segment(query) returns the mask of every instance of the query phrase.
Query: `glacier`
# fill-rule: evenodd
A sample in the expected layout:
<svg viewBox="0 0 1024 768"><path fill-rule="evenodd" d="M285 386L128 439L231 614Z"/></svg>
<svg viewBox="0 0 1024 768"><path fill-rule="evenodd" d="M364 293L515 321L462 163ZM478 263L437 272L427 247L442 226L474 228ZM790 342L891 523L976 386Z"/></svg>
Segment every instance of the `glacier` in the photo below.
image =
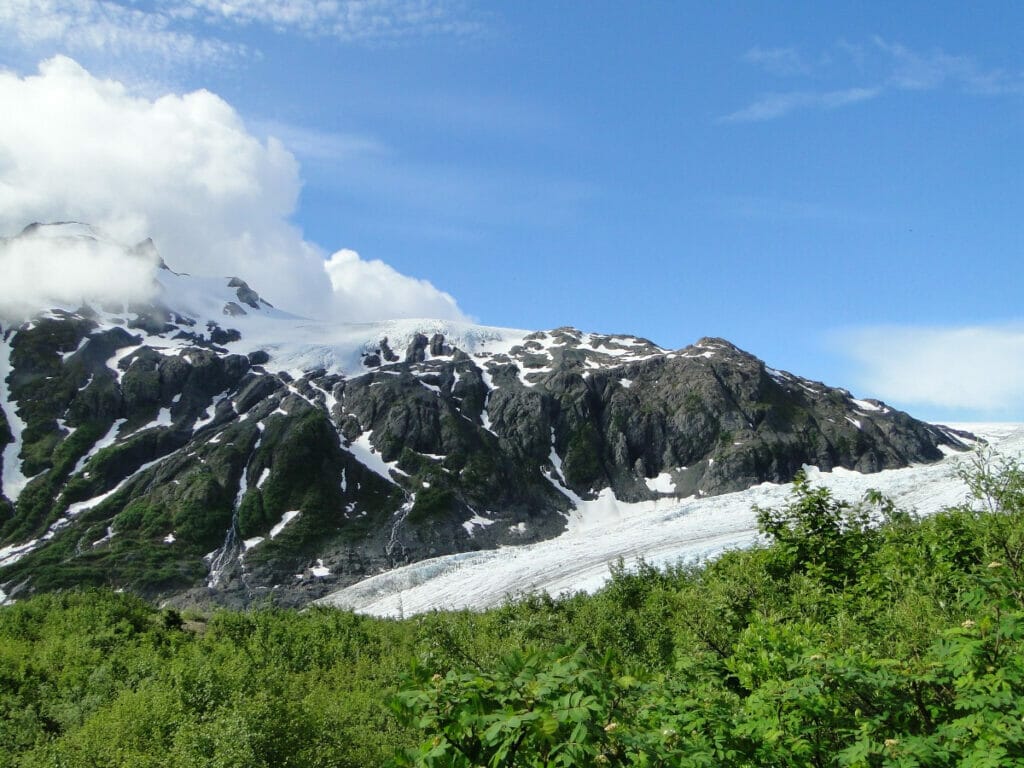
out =
<svg viewBox="0 0 1024 768"><path fill-rule="evenodd" d="M642 560L657 567L703 561L728 550L752 546L759 540L753 507L781 506L789 499L793 484L763 484L746 490L708 498L669 499L629 504L605 497L577 504L567 532L555 538L532 544L436 557L376 575L322 597L317 603L377 616L398 618L436 610L485 609L531 593L561 594L598 591L609 578L609 566L621 560L628 569ZM969 500L968 490L956 471L971 456L955 453L936 463L864 474L842 469L824 473L811 466L806 468L811 483L829 488L837 498L855 502L871 489L880 490L900 508L925 516ZM971 424L947 425L977 434L997 453L1012 458L1024 457L1024 424Z"/></svg>

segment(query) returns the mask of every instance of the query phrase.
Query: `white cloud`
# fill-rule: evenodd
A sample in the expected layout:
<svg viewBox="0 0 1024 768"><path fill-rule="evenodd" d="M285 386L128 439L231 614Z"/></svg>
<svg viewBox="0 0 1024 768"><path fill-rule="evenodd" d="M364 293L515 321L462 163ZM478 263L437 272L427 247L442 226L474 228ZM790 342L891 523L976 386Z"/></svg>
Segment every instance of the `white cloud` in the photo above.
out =
<svg viewBox="0 0 1024 768"><path fill-rule="evenodd" d="M59 56L42 64L38 76L22 78L10 73L0 74L0 103L16 105L0 123L0 230L12 234L31 221L77 220L96 225L121 242L132 243L151 235L169 264L176 270L206 274L241 274L283 305L321 311L327 302L328 288L318 276L322 269L319 255L286 220L295 207L300 186L296 160L274 139L263 144L249 134L236 112L222 99L206 91L149 99L133 95L119 82L96 79L73 61Z"/></svg>
<svg viewBox="0 0 1024 768"><path fill-rule="evenodd" d="M228 33L240 27L261 26L280 32L312 37L332 37L340 41L372 43L431 36L465 37L479 35L484 24L466 12L461 3L450 0L174 0L147 7L128 0L4 0L0 5L0 34L32 52L56 44L62 52L102 54L106 59L129 57L135 62L150 64L154 58L181 66L222 61L253 53L247 46L220 38L218 32Z"/></svg>
<svg viewBox="0 0 1024 768"><path fill-rule="evenodd" d="M799 109L812 109L829 110L873 99L883 91L879 88L868 88L859 87L820 93L806 92L771 93L767 94L746 107L721 118L719 122L756 122L777 119Z"/></svg>
<svg viewBox="0 0 1024 768"><path fill-rule="evenodd" d="M347 320L376 320L396 318L432 318L466 320L452 296L435 288L430 282L403 275L380 260L363 260L355 251L344 249L334 253L325 264L334 292L336 305L335 316Z"/></svg>
<svg viewBox="0 0 1024 768"><path fill-rule="evenodd" d="M31 221L77 220L94 224L120 242L133 243L151 236L167 263L176 270L199 274L240 275L273 304L305 316L330 317L337 308L349 319L363 319L349 302L349 292L336 301L321 249L304 240L290 221L300 190L298 162L275 138L262 142L252 135L231 106L207 90L150 99L136 95L119 82L95 78L70 58L57 57L41 64L38 76L23 77L0 71L0 103L10 106L0 124L0 233L14 234ZM385 305L406 316L436 304L439 292L427 283L409 279L382 264L360 272L371 284L370 294L385 295L388 280L394 281L394 297ZM351 278L344 283L346 291L354 291ZM416 310L403 311L403 300Z"/></svg>
<svg viewBox="0 0 1024 768"><path fill-rule="evenodd" d="M320 131L273 120L258 122L252 126L262 134L276 137L293 153L302 159L330 163L342 163L364 157L373 157L386 155L389 151L387 147L377 140L369 136L349 133Z"/></svg>
<svg viewBox="0 0 1024 768"><path fill-rule="evenodd" d="M1024 92L1024 76L995 69L983 69L973 58L962 55L950 55L939 49L924 53L916 52L903 45L886 41L877 36L873 41L877 49L890 59L891 73L889 79L891 86L900 90L934 90L949 84L976 95L995 95Z"/></svg>
<svg viewBox="0 0 1024 768"><path fill-rule="evenodd" d="M995 414L1019 412L1024 408L1024 324L944 328L940 327L877 327L845 332L837 337L838 345L858 366L860 382L869 393L884 399L903 403L975 410Z"/></svg>
<svg viewBox="0 0 1024 768"><path fill-rule="evenodd" d="M109 57L129 56L161 59L168 62L193 64L224 60L244 54L247 48L213 38L203 38L183 29L176 29L171 18L165 14L106 0L5 0L0 5L0 29L11 41L15 40L23 47L31 49L55 43L72 52L99 52Z"/></svg>
<svg viewBox="0 0 1024 768"><path fill-rule="evenodd" d="M823 90L818 86L802 90L763 94L745 107L720 118L719 122L760 122L782 118L798 110L826 110L864 102L884 94L914 91L933 91L946 87L977 96L995 96L1024 92L1024 74L983 67L970 56L949 54L937 49L925 54L875 36L867 45L856 45L842 40L818 58L813 68L794 48L752 48L742 56L744 61L761 67L773 75L801 75L816 82L836 76L870 80L870 85ZM851 69L844 73L840 68Z"/></svg>
<svg viewBox="0 0 1024 768"><path fill-rule="evenodd" d="M138 253L127 257L123 249L108 241L88 238L58 239L40 235L27 234L22 237L0 242L0 274L4 275L0 287L0 317L18 319L30 316L41 307L59 306L74 309L89 301L110 302L142 302L154 297L157 288L153 278L156 262L146 253Z"/></svg>
<svg viewBox="0 0 1024 768"><path fill-rule="evenodd" d="M807 73L810 69L796 49L789 47L762 48L756 45L742 56L743 61L760 66L772 74L784 76Z"/></svg>
<svg viewBox="0 0 1024 768"><path fill-rule="evenodd" d="M449 0L333 0L327 3L320 0L183 0L176 5L177 14L189 17L197 17L211 24L259 24L284 32L296 32L310 36L331 36L343 41L393 40L402 38L441 35L461 36L478 34L482 29L481 23L468 17L460 3Z"/></svg>

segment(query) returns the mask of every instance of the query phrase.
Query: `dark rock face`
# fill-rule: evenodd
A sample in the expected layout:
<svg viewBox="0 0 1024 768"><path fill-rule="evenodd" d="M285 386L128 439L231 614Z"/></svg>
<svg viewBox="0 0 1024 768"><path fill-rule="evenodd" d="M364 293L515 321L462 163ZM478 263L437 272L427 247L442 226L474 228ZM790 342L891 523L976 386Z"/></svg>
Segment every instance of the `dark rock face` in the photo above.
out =
<svg viewBox="0 0 1024 768"><path fill-rule="evenodd" d="M384 338L363 352L364 372L351 378L317 369L296 377L262 368L272 357L262 350L243 356L217 347L238 340L238 331L213 325L201 336L184 317L150 308L118 327L101 327L90 313L53 313L7 332L11 372L6 383L21 429L20 469L29 481L16 500L0 497L0 546L32 543L25 555L0 566L0 587L9 595L86 583L121 586L162 599L242 605L267 599L297 605L374 572L438 554L539 540L562 532L573 497L591 499L607 487L626 502L658 498L666 476L678 496L725 493L765 481L787 482L803 464L871 471L941 458L940 446L963 447L953 432L917 421L878 402L854 400L848 392L767 368L761 361L723 340L708 338L672 353L635 337L590 335L568 328L532 334L506 352L468 355L439 334L413 334L401 359ZM0 448L13 441L12 415L0 409ZM232 281L241 302L258 307L260 300L242 281Z"/></svg>
<svg viewBox="0 0 1024 768"><path fill-rule="evenodd" d="M236 296L240 302L247 305L253 309L260 310L260 301L263 301L257 292L250 288L246 282L236 277L232 277L228 282L228 286L236 289ZM232 302L225 308L225 314L237 314L233 311L228 313L228 306L233 306L244 315L245 311L240 307Z"/></svg>

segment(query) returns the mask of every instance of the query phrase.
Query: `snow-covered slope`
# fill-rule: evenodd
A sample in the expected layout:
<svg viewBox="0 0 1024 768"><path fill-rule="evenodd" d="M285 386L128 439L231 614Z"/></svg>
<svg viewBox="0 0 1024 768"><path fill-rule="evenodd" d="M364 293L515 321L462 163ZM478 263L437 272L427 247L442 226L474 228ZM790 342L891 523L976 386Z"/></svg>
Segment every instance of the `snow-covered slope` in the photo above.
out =
<svg viewBox="0 0 1024 768"><path fill-rule="evenodd" d="M267 353L270 358L265 367L272 372L284 371L297 378L309 371L322 370L329 374L358 375L368 371L363 362L366 356L379 350L381 340L386 338L391 348L402 354L417 334L442 334L447 342L469 353L502 351L521 341L528 331L490 327L452 321L425 319L407 319L365 323L334 323L311 320L276 309L260 300L255 308L239 302L236 288L229 285L231 278L207 278L177 274L165 269L157 273L161 300L167 307L190 317L200 326L211 322L240 330L241 339L222 343L228 351L245 354L259 350ZM232 305L236 314L226 317L225 307Z"/></svg>
<svg viewBox="0 0 1024 768"><path fill-rule="evenodd" d="M747 490L706 499L664 500L627 505L608 497L581 504L576 513L576 525L557 538L525 546L457 554L419 562L365 580L323 598L321 603L381 616L411 615L437 609L484 608L495 606L511 596L532 592L560 593L598 590L609 577L609 565L622 558L628 567L640 558L655 566L705 559L728 549L749 546L757 540L756 521L752 506L778 506L786 503L792 484L764 484ZM809 467L811 481L829 488L839 498L852 501L861 498L868 489L879 489L902 508L926 515L967 500L967 489L954 470L964 459L962 453L935 464L884 471L868 475L840 469L826 474ZM968 424L956 426L985 438L998 453L1014 456L1024 455L1024 424Z"/></svg>
<svg viewBox="0 0 1024 768"><path fill-rule="evenodd" d="M315 370L351 377L367 373L366 356L378 353L383 339L401 360L417 335L444 337L446 347L458 349L473 357L520 361L528 355L531 362L519 372L523 385L529 386L552 369L559 354L569 347L587 350L587 369L641 362L656 357L714 357L717 345L710 339L696 350L672 352L639 337L582 332L571 328L540 332L426 318L414 318L362 323L322 322L274 307L246 284L241 276L214 277L177 273L164 264L151 240L128 248L90 225L78 222L29 225L12 243L20 239L52 241L57 247L96 242L110 249L123 251L127 258L153 264L154 304L166 312L169 324L201 333L215 326L237 329L241 338L216 342L232 353L268 352L270 358L264 367L270 372L285 372L296 378ZM129 307L111 308L108 303L83 298L91 304L100 327L124 326ZM171 353L193 346L194 338L174 338L174 331L147 334L147 345ZM80 304L53 304L46 309L75 313Z"/></svg>
<svg viewBox="0 0 1024 768"><path fill-rule="evenodd" d="M240 339L218 340L218 345L232 353L268 352L270 358L265 367L273 373L284 371L297 378L310 371L323 370L328 374L357 375L366 373L365 356L378 351L383 338L400 357L418 334L445 336L446 344L470 354L500 354L523 342L529 331L434 319L406 319L364 323L343 323L315 321L275 307L264 299L239 276L207 276L178 273L163 262L150 239L129 247L119 243L102 231L80 221L29 225L21 234L4 242L50 242L56 248L98 244L111 251L121 252L126 262L142 262L152 264L153 303L176 329L146 333L145 344L171 354L194 345L194 337L174 338L177 328L203 333L216 326L238 330ZM116 303L85 295L100 329L123 325L136 307L116 307ZM82 303L52 302L45 309L44 316L57 312L76 313Z"/></svg>

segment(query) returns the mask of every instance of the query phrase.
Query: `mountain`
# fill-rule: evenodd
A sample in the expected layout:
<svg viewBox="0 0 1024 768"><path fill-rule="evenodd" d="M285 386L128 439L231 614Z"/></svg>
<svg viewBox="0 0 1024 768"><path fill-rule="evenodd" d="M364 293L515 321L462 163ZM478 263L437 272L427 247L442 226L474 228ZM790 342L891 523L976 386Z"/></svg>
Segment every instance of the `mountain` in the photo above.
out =
<svg viewBox="0 0 1024 768"><path fill-rule="evenodd" d="M240 277L209 278L174 273L148 241L124 250L125 258L153 262L155 300L129 305L86 300L0 326L0 471L0 589L9 597L81 584L103 584L181 603L247 604L267 600L299 605L367 576L433 556L550 539L572 525L589 506L721 494L769 481L786 482L805 464L870 472L940 459L945 452L965 449L964 434L921 422L882 403L777 370L722 339L704 338L681 350L667 350L636 336L587 333L571 328L532 332L426 319L339 325L312 321L274 307ZM27 227L20 238L50 238L55 246L104 237L86 225L68 223Z"/></svg>

